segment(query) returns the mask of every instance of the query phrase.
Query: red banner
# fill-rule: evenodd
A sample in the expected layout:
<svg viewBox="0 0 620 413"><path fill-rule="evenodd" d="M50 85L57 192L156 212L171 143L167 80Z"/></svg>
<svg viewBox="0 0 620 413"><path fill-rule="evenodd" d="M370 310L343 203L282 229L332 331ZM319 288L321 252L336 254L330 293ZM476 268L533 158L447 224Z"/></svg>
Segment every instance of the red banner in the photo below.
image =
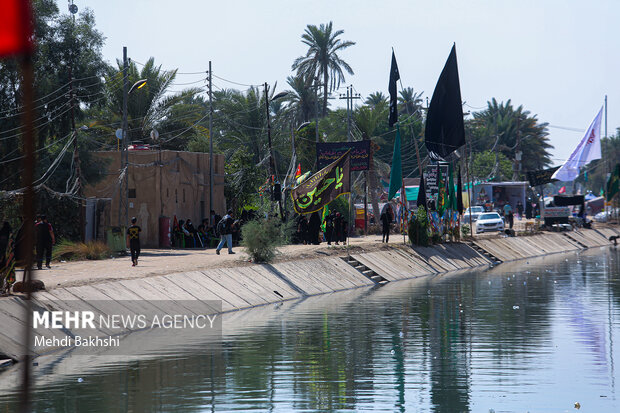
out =
<svg viewBox="0 0 620 413"><path fill-rule="evenodd" d="M33 47L32 40L32 23L31 4L30 0L0 0L0 57L22 54L26 54L32 52Z"/></svg>

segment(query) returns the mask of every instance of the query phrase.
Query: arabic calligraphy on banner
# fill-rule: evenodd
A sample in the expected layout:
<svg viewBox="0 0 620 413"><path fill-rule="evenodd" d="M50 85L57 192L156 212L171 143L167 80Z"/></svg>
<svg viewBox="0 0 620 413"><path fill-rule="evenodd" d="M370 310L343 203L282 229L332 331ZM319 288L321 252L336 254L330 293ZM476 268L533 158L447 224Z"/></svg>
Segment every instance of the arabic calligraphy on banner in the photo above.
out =
<svg viewBox="0 0 620 413"><path fill-rule="evenodd" d="M305 214L318 211L342 194L350 193L350 152L345 152L345 154L338 159L309 178L291 191L291 196L295 211L299 214Z"/></svg>
<svg viewBox="0 0 620 413"><path fill-rule="evenodd" d="M426 166L424 173L425 183L426 192L428 201L436 201L439 193L439 184L438 180L439 176L439 165L435 164L431 164ZM441 164L441 172L443 180L447 179L448 173L448 164Z"/></svg>
<svg viewBox="0 0 620 413"><path fill-rule="evenodd" d="M345 153L351 149L350 162L351 171L361 171L369 169L370 161L370 140L363 140L365 141L347 142L316 143L317 163L319 169L323 168L337 160Z"/></svg>

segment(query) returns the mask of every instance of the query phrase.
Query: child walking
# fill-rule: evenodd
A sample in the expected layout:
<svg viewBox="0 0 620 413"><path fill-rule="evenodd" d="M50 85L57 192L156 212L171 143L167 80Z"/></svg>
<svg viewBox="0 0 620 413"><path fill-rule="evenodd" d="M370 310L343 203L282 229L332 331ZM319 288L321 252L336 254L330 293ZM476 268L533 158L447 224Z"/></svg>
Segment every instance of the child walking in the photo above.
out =
<svg viewBox="0 0 620 413"><path fill-rule="evenodd" d="M140 226L136 225L137 220L135 216L131 220L132 225L127 229L127 236L126 240L131 252L132 266L137 266L138 262L138 258L140 254L140 243L139 234L141 230Z"/></svg>

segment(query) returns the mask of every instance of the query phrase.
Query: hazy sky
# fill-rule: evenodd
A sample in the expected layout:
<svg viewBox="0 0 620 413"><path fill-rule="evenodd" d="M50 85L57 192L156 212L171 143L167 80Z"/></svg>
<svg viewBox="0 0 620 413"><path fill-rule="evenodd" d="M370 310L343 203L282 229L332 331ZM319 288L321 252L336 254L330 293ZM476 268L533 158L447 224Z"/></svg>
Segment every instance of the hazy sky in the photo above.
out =
<svg viewBox="0 0 620 413"><path fill-rule="evenodd" d="M333 21L335 29L344 29L342 39L356 41L355 45L339 54L354 70L356 74L345 79L364 97L375 91L387 92L391 47L395 50L403 85L412 87L430 97L453 42L456 42L462 95L468 112L483 108L493 96L500 101L511 99L515 106L522 105L540 120L554 126L549 128L554 162L560 163L569 156L584 133L563 128L586 130L608 95L608 131L611 135L620 124L620 23L620 0L433 0L385 1L349 0L313 1L291 0L166 1L156 0L73 0L82 11L87 6L94 11L98 28L107 37L103 56L110 62L122 57L122 47L127 45L129 57L142 63L152 56L166 69L178 68L181 73L207 71L209 59L213 62L213 74L243 84L278 83L278 90L286 89L286 77L290 75L293 60L307 51L299 39L307 24L319 24ZM199 81L204 75L178 75L175 91L187 87L180 84ZM245 89L245 87L214 79L216 87ZM67 6L64 0L59 0L59 5L65 12ZM332 100L332 104L343 105L344 101Z"/></svg>

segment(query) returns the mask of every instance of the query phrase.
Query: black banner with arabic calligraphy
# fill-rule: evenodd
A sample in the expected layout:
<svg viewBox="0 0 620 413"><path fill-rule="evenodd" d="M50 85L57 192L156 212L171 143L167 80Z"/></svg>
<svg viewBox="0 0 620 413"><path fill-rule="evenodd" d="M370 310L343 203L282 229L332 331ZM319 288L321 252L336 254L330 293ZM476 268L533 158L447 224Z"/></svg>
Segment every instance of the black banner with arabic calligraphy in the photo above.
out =
<svg viewBox="0 0 620 413"><path fill-rule="evenodd" d="M560 167L554 167L549 169L527 172L527 178L530 184L530 186L535 187L535 186L544 185L553 181L552 176L559 168Z"/></svg>
<svg viewBox="0 0 620 413"><path fill-rule="evenodd" d="M364 141L348 142L340 142L318 143L316 145L317 161L318 169L323 168L340 158L345 153L351 149L350 162L351 171L361 171L369 169L370 161L370 140L362 140Z"/></svg>
<svg viewBox="0 0 620 413"><path fill-rule="evenodd" d="M348 150L334 162L317 172L291 191L291 196L295 211L299 214L306 214L318 211L335 199L339 196L350 192L350 168L351 160L350 155L352 151Z"/></svg>

